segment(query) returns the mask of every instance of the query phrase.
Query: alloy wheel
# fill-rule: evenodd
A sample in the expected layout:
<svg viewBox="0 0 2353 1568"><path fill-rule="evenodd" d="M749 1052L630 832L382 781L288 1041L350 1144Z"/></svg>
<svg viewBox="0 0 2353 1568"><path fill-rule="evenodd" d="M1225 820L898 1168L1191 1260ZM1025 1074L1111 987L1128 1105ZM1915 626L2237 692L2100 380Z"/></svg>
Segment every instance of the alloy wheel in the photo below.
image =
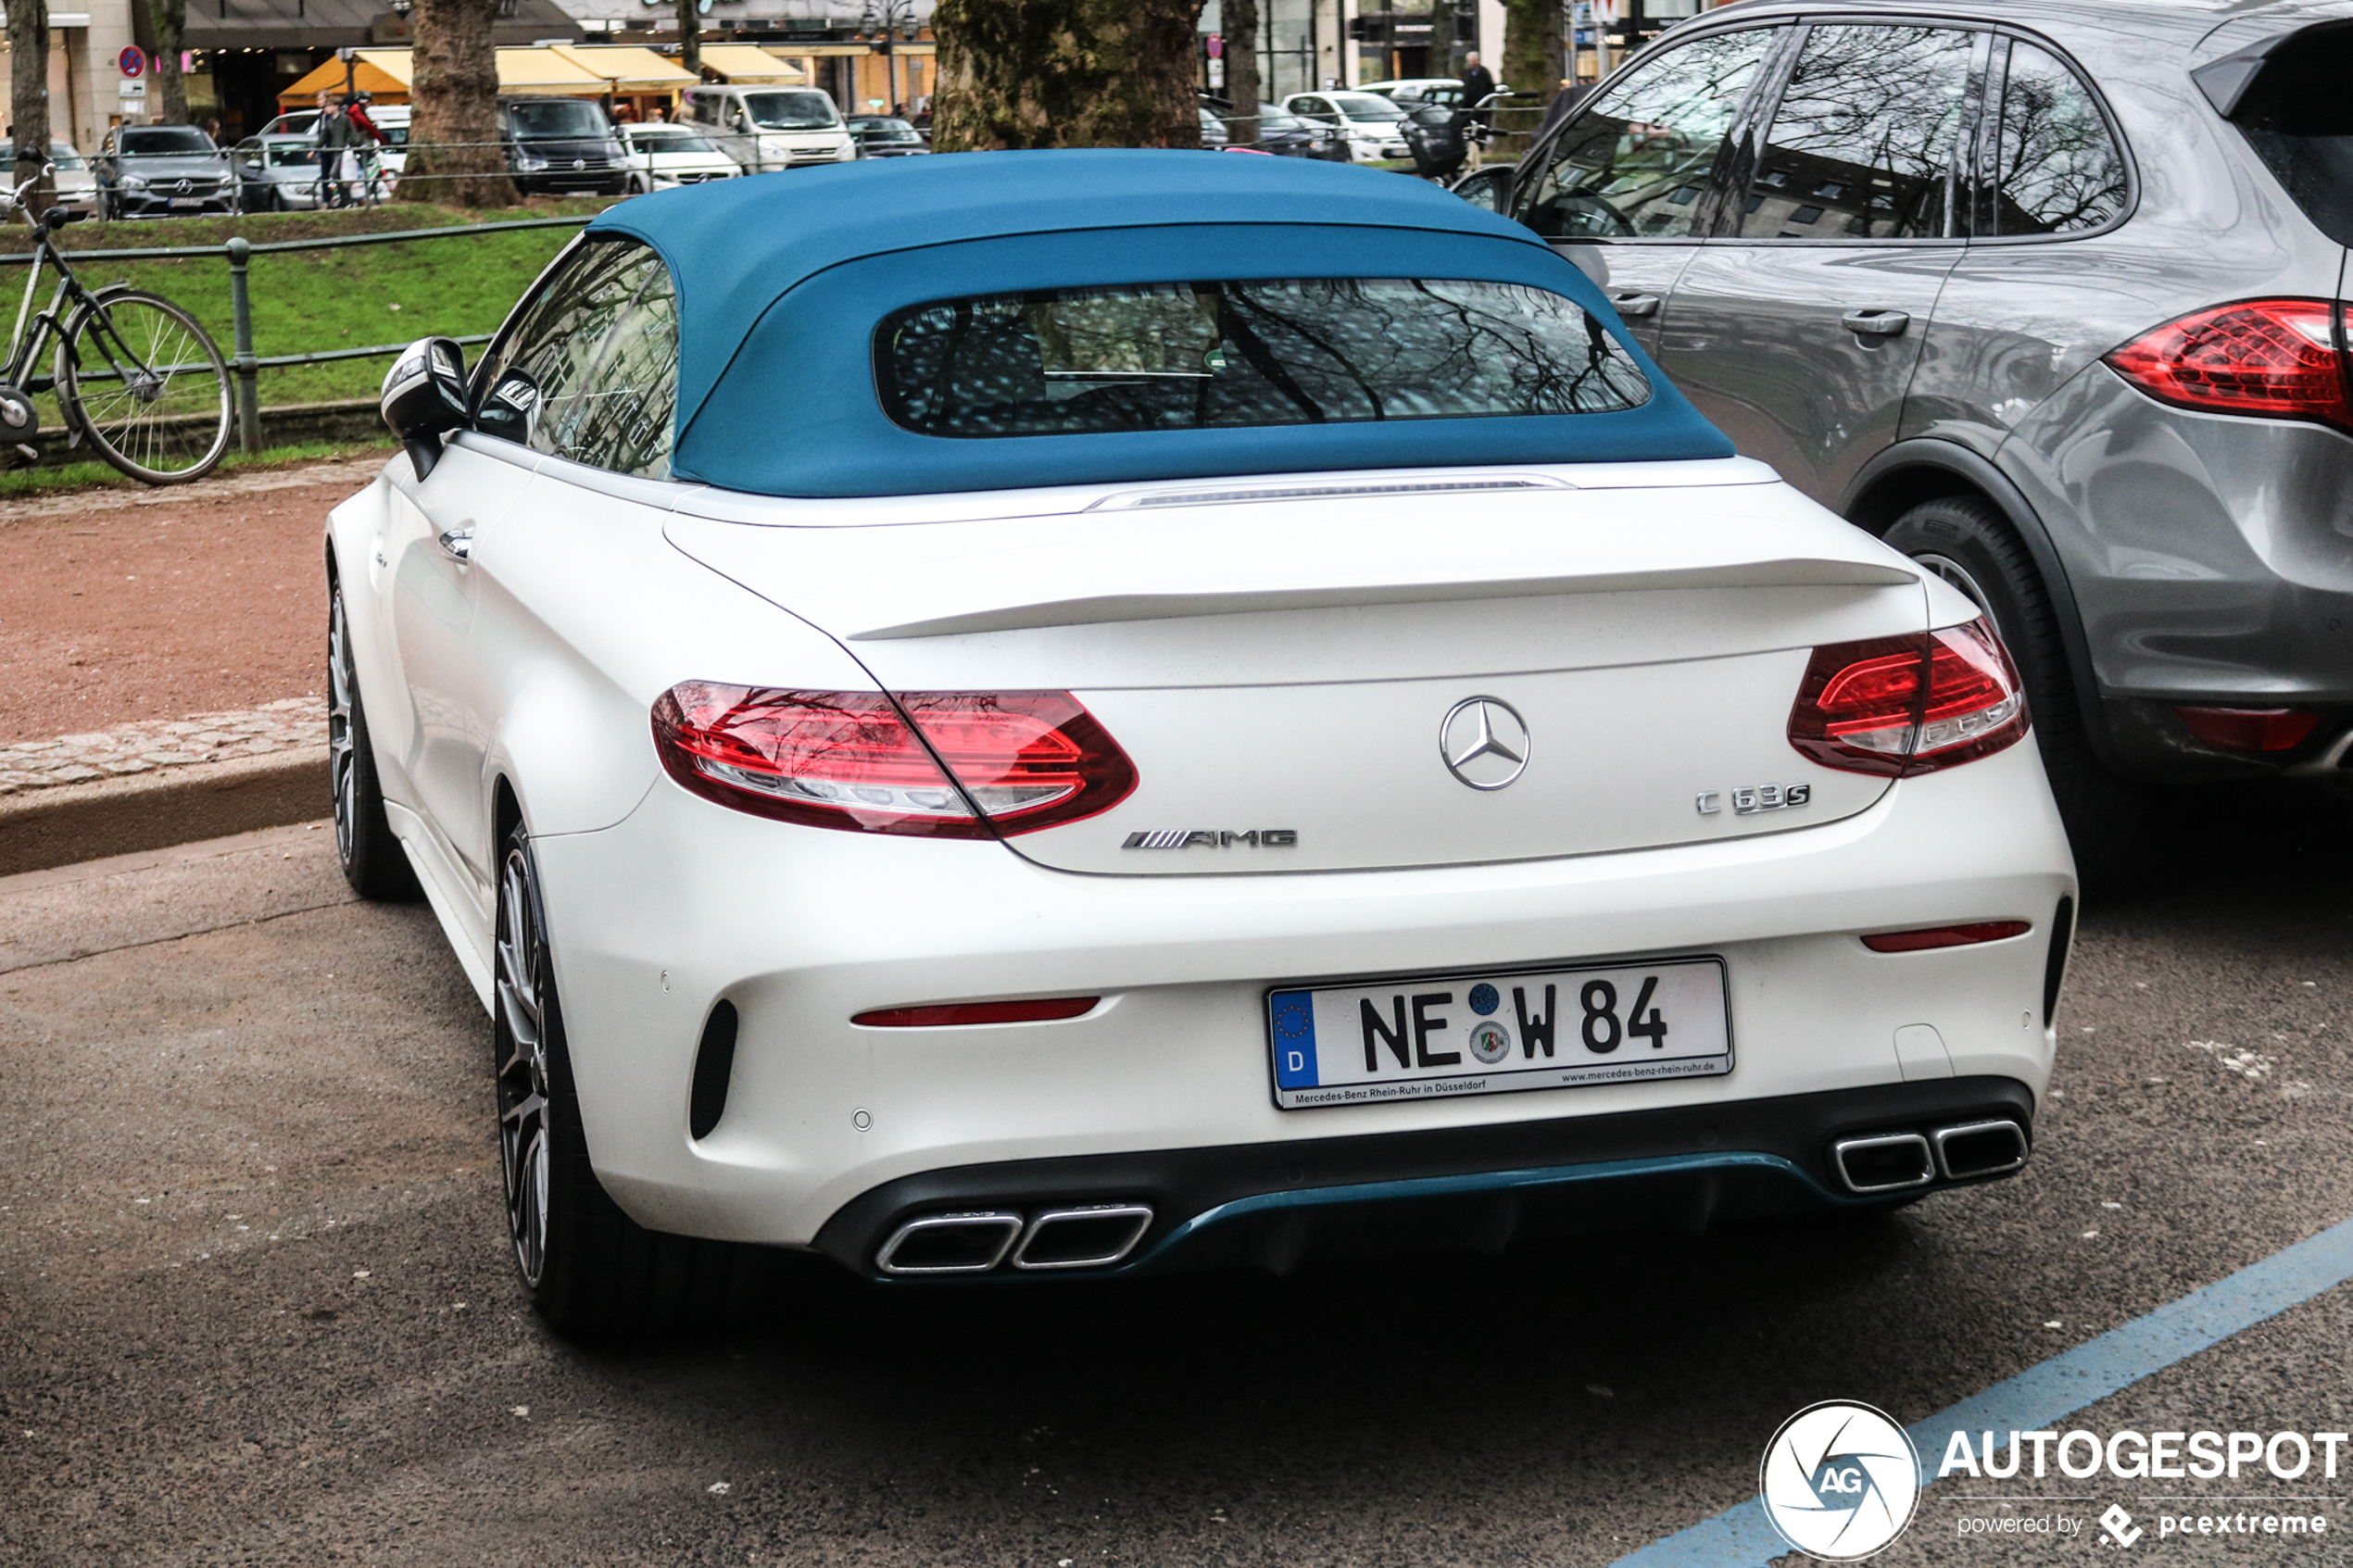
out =
<svg viewBox="0 0 2353 1568"><path fill-rule="evenodd" d="M510 1230L519 1267L527 1284L536 1288L546 1268L550 1173L547 959L535 879L526 846L519 835L510 843L501 876L495 974L497 1079L500 1143Z"/></svg>
<svg viewBox="0 0 2353 1568"><path fill-rule="evenodd" d="M328 724L334 827L339 856L346 869L352 864L359 815L359 779L352 725L354 680L346 639L346 623L344 601L339 586L332 596L328 669L329 697Z"/></svg>

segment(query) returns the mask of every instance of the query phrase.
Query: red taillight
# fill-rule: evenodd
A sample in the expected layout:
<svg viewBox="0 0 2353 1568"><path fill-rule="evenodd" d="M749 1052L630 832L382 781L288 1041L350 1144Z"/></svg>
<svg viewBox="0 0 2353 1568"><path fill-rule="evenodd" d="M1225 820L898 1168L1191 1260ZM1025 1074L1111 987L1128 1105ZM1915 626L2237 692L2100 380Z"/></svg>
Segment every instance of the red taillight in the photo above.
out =
<svg viewBox="0 0 2353 1568"><path fill-rule="evenodd" d="M2338 345L2335 303L2311 298L2255 299L2196 312L2153 330L2106 356L2106 362L2146 394L2165 403L2208 411L2316 420L2353 429L2353 409Z"/></svg>
<svg viewBox="0 0 2353 1568"><path fill-rule="evenodd" d="M2026 733L2029 719L2018 673L1987 621L1981 620L1936 632L1823 646L1814 651L1789 723L1789 739L1797 750L1827 767L1892 776L1923 772L1983 757L2011 745Z"/></svg>
<svg viewBox="0 0 2353 1568"><path fill-rule="evenodd" d="M669 774L692 792L733 808L809 825L896 834L971 838L1032 831L1104 811L1135 788L1136 773L1123 751L1073 696L1051 692L987 694L804 692L687 681L673 688L655 704L651 720L658 751Z"/></svg>
<svg viewBox="0 0 2353 1568"><path fill-rule="evenodd" d="M2032 929L2028 922L2012 920L1990 922L1864 935L1860 939L1869 949L1883 953L1907 952L1984 943L2019 936Z"/></svg>
<svg viewBox="0 0 2353 1568"><path fill-rule="evenodd" d="M944 1027L1066 1020L1092 1011L1101 999L1095 996L1048 999L918 1006L875 1010L853 1015L851 1023L869 1027Z"/></svg>
<svg viewBox="0 0 2353 1568"><path fill-rule="evenodd" d="M2319 713L2287 709L2233 709L2183 707L2175 709L2195 738L2217 749L2243 752L2270 752L2290 750L2303 742L2320 723Z"/></svg>

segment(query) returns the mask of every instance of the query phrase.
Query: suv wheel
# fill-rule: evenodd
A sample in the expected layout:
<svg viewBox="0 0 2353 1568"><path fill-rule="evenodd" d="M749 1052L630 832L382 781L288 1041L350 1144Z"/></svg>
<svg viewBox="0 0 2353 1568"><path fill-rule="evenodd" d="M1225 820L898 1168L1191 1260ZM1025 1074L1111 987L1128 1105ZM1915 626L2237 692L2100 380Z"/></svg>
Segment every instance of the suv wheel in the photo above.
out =
<svg viewBox="0 0 2353 1568"><path fill-rule="evenodd" d="M1948 496L1926 501L1907 510L1883 535L1885 541L1976 603L1989 618L2017 663L2026 692L2034 734L2080 869L2087 876L2114 876L2126 869L2143 837L2150 809L2140 794L2103 768L2091 749L2050 597L2022 541L1993 506L1973 496Z"/></svg>

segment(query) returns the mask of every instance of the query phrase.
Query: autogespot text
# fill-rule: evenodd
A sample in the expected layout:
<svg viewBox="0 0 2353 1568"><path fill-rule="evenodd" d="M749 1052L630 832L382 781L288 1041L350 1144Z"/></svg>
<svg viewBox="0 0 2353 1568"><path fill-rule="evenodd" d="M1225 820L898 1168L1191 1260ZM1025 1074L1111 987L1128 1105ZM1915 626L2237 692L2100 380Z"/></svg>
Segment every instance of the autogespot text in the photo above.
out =
<svg viewBox="0 0 2353 1568"><path fill-rule="evenodd" d="M1994 1432L1982 1433L1980 1445L1973 1446L1969 1433L1952 1432L1936 1478L1940 1480L1957 1473L1998 1479L2020 1476L2025 1455L2031 1453L2032 1476L2045 1477L2054 1463L2059 1474L2082 1480L2104 1474L2121 1480L2236 1478L2258 1464L2282 1481L2303 1478L2318 1465L2321 1478L2336 1477L2340 1450L2353 1436L2344 1432L2255 1434L2249 1433L2119 1431L2104 1438L2090 1431L2007 1433L2007 1447L1997 1449Z"/></svg>

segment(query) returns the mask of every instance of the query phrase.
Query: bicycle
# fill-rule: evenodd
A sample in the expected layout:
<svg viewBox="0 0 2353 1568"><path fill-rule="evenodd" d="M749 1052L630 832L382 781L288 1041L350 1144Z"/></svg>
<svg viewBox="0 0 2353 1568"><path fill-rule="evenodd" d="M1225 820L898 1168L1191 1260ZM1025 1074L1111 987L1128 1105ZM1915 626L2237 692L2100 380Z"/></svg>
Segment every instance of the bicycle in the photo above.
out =
<svg viewBox="0 0 2353 1568"><path fill-rule="evenodd" d="M215 467L227 449L232 423L231 383L227 364L215 343L189 312L160 295L119 282L92 292L76 276L53 240L70 216L60 207L34 217L24 201L39 175L17 186L0 204L0 211L23 210L36 235L36 248L0 374L0 437L29 461L39 455L26 441L39 428L33 395L52 391L74 445L85 437L107 462L132 478L155 485L192 482ZM59 273L48 308L31 314L44 264ZM50 376L38 376L35 369L53 337L57 349Z"/></svg>

